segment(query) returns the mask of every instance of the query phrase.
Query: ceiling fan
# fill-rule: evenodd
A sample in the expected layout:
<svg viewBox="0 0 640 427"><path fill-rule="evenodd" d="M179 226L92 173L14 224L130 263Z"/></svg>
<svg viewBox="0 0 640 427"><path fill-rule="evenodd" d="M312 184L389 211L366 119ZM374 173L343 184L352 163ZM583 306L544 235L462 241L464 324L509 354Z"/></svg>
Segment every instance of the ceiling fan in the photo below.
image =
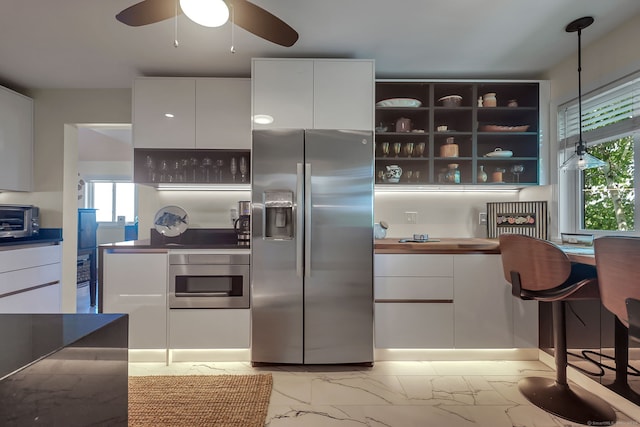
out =
<svg viewBox="0 0 640 427"><path fill-rule="evenodd" d="M298 40L298 33L291 27L280 19L264 9L246 0L224 0L225 4L234 11L230 16L234 24L264 39L279 45L290 47ZM182 7L178 4L184 0L144 0L123 10L115 16L117 20L129 26L141 26L156 23L176 16L184 12ZM214 0L221 2L223 0Z"/></svg>

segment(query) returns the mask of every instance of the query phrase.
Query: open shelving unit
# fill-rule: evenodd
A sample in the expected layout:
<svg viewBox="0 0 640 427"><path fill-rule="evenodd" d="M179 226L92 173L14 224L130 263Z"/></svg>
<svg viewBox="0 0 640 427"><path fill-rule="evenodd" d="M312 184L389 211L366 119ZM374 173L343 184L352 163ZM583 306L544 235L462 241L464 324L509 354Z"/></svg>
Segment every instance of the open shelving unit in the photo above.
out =
<svg viewBox="0 0 640 427"><path fill-rule="evenodd" d="M460 184L487 185L495 186L507 184L519 186L538 185L540 181L539 171L541 131L540 120L540 84L534 81L438 81L416 80L377 80L375 102L397 98L406 98L419 100L422 105L415 107L375 107L376 131L376 184L386 184L383 174L388 165L398 165L404 170L399 184L408 185L457 185L446 181L445 174L449 164L457 164L460 172ZM458 148L458 157L442 157L440 149L452 137ZM496 93L497 102L495 107L479 106L478 101L485 93ZM450 95L458 95L463 98L459 106L444 106L440 99ZM396 122L401 118L411 119L411 131L396 132ZM502 180L497 183L492 180L495 170L502 170ZM482 168L488 176L486 183L477 176ZM513 153L509 158L501 154L485 156L500 149L506 154ZM417 144L424 144L424 152L420 155L416 151ZM384 142L389 143L389 154L382 153ZM394 150L394 144L400 144L398 154ZM413 143L413 153L409 154L407 149ZM523 170L518 173L514 166L520 166ZM495 126L487 131L486 125ZM520 130L520 126L527 126L526 130Z"/></svg>

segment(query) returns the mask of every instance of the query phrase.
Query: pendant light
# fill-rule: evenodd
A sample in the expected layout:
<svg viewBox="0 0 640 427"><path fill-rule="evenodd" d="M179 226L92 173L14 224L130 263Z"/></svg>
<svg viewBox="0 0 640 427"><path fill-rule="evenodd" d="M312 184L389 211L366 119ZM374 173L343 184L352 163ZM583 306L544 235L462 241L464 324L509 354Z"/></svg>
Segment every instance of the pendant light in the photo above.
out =
<svg viewBox="0 0 640 427"><path fill-rule="evenodd" d="M229 9L226 3L222 0L180 0L180 6L185 15L190 19L198 24L208 27L219 27L228 21L229 17Z"/></svg>
<svg viewBox="0 0 640 427"><path fill-rule="evenodd" d="M561 165L560 169L564 171L577 169L582 170L592 168L597 168L604 167L607 163L587 153L586 149L586 145L582 138L582 127L581 72L581 31L591 25L594 21L594 17L583 17L573 21L566 26L565 32L578 32L578 107L579 139L577 143L575 152Z"/></svg>

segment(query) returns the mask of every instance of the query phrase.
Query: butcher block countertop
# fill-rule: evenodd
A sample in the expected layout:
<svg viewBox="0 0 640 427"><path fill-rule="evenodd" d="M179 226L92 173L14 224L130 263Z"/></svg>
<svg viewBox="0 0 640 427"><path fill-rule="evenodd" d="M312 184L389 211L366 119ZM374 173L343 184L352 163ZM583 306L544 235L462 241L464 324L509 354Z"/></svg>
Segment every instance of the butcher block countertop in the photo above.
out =
<svg viewBox="0 0 640 427"><path fill-rule="evenodd" d="M403 238L387 238L383 239L376 239L374 243L374 250L376 254L479 254L500 254L498 241L493 239L473 238L434 238L426 242L415 243L411 242L402 243L398 241Z"/></svg>

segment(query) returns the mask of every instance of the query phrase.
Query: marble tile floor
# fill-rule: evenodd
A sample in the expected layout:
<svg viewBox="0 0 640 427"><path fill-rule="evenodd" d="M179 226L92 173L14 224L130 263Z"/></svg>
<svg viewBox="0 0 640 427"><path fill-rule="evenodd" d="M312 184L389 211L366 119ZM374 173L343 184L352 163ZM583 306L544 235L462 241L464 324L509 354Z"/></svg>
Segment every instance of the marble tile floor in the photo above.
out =
<svg viewBox="0 0 640 427"><path fill-rule="evenodd" d="M90 301L90 295L89 286L88 285L77 288L76 301L77 302L76 309L76 313L97 313L97 305L91 308Z"/></svg>
<svg viewBox="0 0 640 427"><path fill-rule="evenodd" d="M389 361L377 362L373 368L346 366L287 366L251 367L250 362L172 363L168 366L161 363L129 363L129 375L166 375L243 374L269 372L273 373L274 385L265 426L272 427L302 426L307 427L325 426L408 427L438 426L457 427L479 426L494 427L571 427L580 425L552 416L529 403L517 390L517 381L524 376L554 376L553 370L540 361ZM617 425L640 425L640 420L635 420L616 409L618 417Z"/></svg>

